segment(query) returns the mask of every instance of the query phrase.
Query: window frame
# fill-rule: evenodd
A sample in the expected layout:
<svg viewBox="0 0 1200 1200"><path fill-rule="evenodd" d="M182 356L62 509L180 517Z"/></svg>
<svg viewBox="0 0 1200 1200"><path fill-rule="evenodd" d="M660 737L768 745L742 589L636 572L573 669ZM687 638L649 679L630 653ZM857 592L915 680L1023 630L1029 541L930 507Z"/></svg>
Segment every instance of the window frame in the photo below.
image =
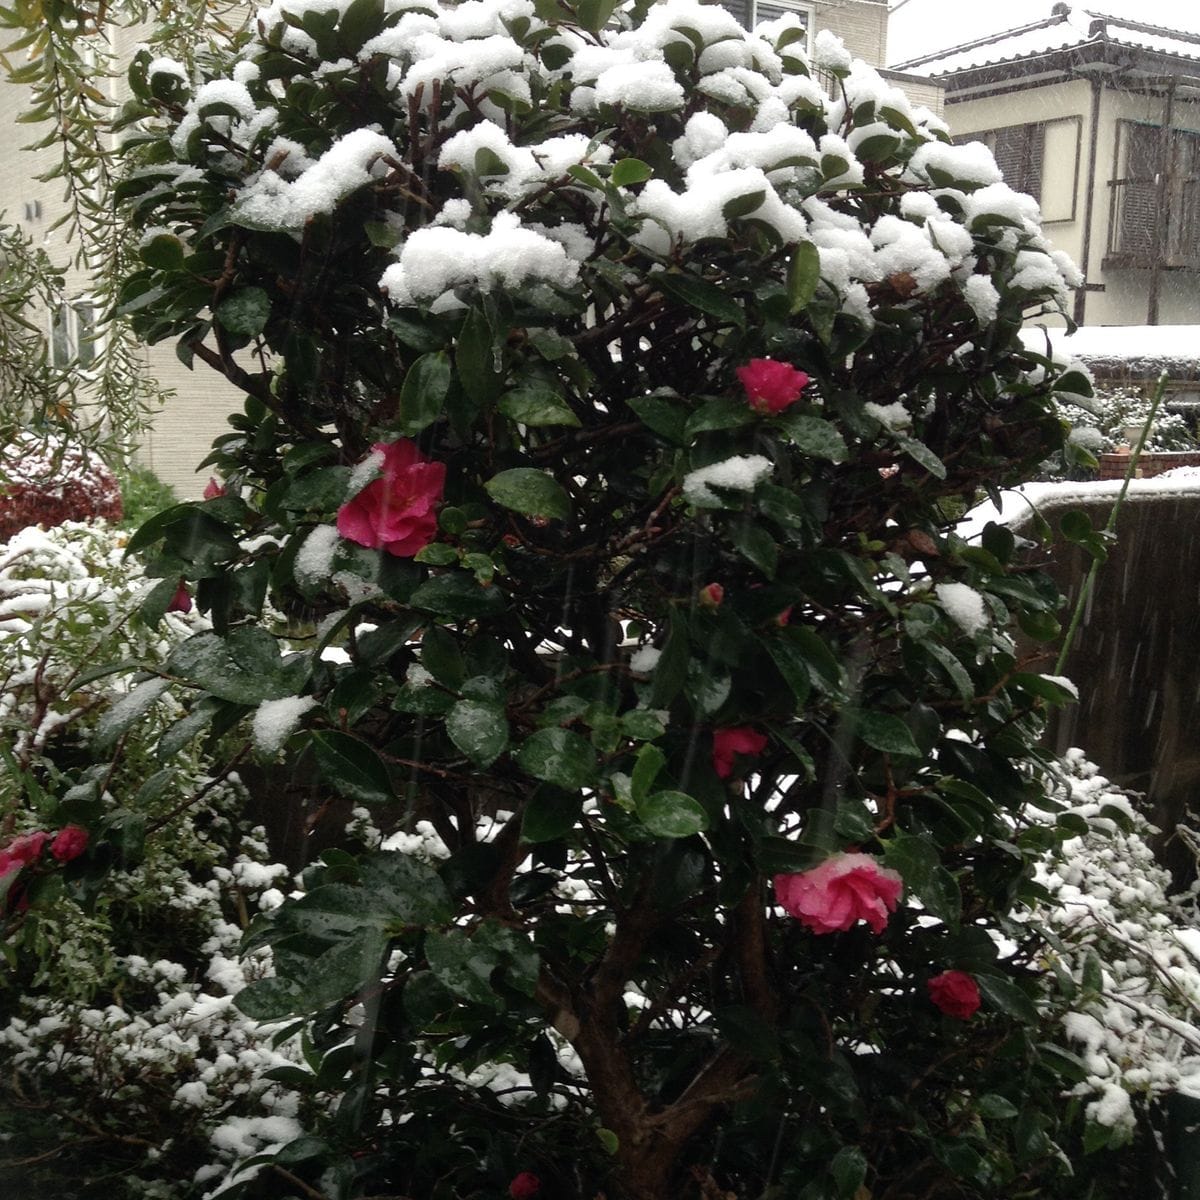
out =
<svg viewBox="0 0 1200 1200"><path fill-rule="evenodd" d="M1042 189L1045 182L1045 134L1048 127L1068 124L1074 125L1076 133L1074 162L1071 174L1072 180L1070 214L1062 217L1043 218L1043 225L1066 225L1078 220L1078 212L1082 143L1083 118L1078 113L1035 121L1015 122L1008 125L991 127L968 133L955 135L954 142L982 141L995 155L997 135L1022 130L1027 138L1032 137L1031 130L1041 130L1041 149L1037 164L1037 178L1038 186L1036 194L1024 186L1027 180L1015 182L1005 177L1005 182L1016 191L1031 195L1041 207L1043 203Z"/></svg>
<svg viewBox="0 0 1200 1200"><path fill-rule="evenodd" d="M805 0L761 0L772 8L796 13L806 17L804 52L811 55L816 17L815 4ZM748 0L749 13L748 26L752 31L760 20L758 13L760 0Z"/></svg>
<svg viewBox="0 0 1200 1200"><path fill-rule="evenodd" d="M55 369L62 370L73 368L87 375L92 374L94 364L102 349L100 338L97 333L97 303L91 295L84 295L61 301L56 308L47 310L47 337L49 362ZM86 347L87 359L81 358L81 350ZM84 309L88 315L84 319Z"/></svg>

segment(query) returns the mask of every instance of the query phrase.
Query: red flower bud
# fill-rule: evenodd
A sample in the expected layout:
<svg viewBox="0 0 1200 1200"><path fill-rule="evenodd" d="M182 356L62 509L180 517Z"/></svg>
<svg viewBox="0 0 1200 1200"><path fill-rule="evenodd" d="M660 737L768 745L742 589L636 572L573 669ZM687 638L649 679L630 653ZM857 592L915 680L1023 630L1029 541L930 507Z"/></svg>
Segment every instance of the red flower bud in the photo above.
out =
<svg viewBox="0 0 1200 1200"><path fill-rule="evenodd" d="M203 491L203 499L208 500L223 496L227 493L224 486L217 481L214 477L211 476Z"/></svg>
<svg viewBox="0 0 1200 1200"><path fill-rule="evenodd" d="M787 364L768 358L753 359L744 366L737 368L736 372L745 390L747 402L754 411L764 414L777 414L796 402L809 382L807 374Z"/></svg>
<svg viewBox="0 0 1200 1200"><path fill-rule="evenodd" d="M702 606L714 609L720 606L724 597L724 587L719 583L714 582L706 585L700 589L699 602Z"/></svg>
<svg viewBox="0 0 1200 1200"><path fill-rule="evenodd" d="M945 1015L961 1020L968 1020L980 1008L981 1000L978 984L970 974L957 970L949 970L927 981L927 986L931 1001Z"/></svg>
<svg viewBox="0 0 1200 1200"><path fill-rule="evenodd" d="M170 612L189 613L192 609L193 605L191 596L185 581L181 579L178 587L165 611Z"/></svg>
<svg viewBox="0 0 1200 1200"><path fill-rule="evenodd" d="M514 1200L530 1200L541 1191L541 1182L538 1176L528 1171L522 1171L513 1178L508 1189L510 1197Z"/></svg>
<svg viewBox="0 0 1200 1200"><path fill-rule="evenodd" d="M730 727L714 730L712 758L715 773L722 779L728 778L734 773L734 755L758 755L768 745L768 738L752 728L748 727Z"/></svg>
<svg viewBox="0 0 1200 1200"><path fill-rule="evenodd" d="M89 840L88 831L77 825L67 825L60 830L51 844L50 851L53 857L61 863L66 863L80 856L87 847Z"/></svg>

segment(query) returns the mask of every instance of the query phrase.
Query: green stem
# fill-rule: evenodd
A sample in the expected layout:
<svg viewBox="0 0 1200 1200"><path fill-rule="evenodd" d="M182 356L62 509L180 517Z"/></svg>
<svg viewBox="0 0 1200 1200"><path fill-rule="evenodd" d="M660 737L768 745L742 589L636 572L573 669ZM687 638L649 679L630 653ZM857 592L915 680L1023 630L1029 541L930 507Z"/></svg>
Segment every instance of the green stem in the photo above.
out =
<svg viewBox="0 0 1200 1200"><path fill-rule="evenodd" d="M1167 378L1164 371L1159 378L1150 409L1130 458L1122 484L1104 529L1105 534L1111 534L1115 528L1119 513L1164 396ZM1055 665L1054 673L1061 675L1093 588L1101 563L1101 558L1093 557L1093 561L1081 588L1063 644Z"/></svg>

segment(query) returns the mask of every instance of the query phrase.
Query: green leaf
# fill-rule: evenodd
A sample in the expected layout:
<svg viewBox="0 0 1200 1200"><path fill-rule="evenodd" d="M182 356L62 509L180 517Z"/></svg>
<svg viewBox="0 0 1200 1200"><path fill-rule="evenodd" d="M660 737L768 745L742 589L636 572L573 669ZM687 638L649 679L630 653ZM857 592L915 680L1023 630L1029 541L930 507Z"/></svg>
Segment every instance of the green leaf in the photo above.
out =
<svg viewBox="0 0 1200 1200"><path fill-rule="evenodd" d="M581 791L567 792L548 785L543 785L535 789L522 814L522 839L532 844L556 840L564 836L572 829L579 818L582 809L583 797Z"/></svg>
<svg viewBox="0 0 1200 1200"><path fill-rule="evenodd" d="M170 685L168 680L155 677L139 683L128 692L121 696L103 714L97 723L94 736L94 744L99 752L106 753L113 748L118 738L146 715Z"/></svg>
<svg viewBox="0 0 1200 1200"><path fill-rule="evenodd" d="M617 5L617 0L579 0L576 9L580 26L592 33L597 33L605 27L612 15Z"/></svg>
<svg viewBox="0 0 1200 1200"><path fill-rule="evenodd" d="M313 749L322 774L332 787L347 798L365 804L388 804L396 798L386 766L375 751L363 741L344 733L322 730L311 733Z"/></svg>
<svg viewBox="0 0 1200 1200"><path fill-rule="evenodd" d="M494 588L481 586L473 574L465 571L456 571L428 579L414 590L408 602L414 607L449 619L468 620L495 614L504 608L504 597Z"/></svg>
<svg viewBox="0 0 1200 1200"><path fill-rule="evenodd" d="M901 145L901 139L893 134L886 133L872 134L858 142L854 149L856 157L862 162L881 162L891 157Z"/></svg>
<svg viewBox="0 0 1200 1200"><path fill-rule="evenodd" d="M508 746L509 729L503 705L472 700L464 700L455 704L446 717L446 728L451 741L481 769L490 766Z"/></svg>
<svg viewBox="0 0 1200 1200"><path fill-rule="evenodd" d="M678 616L672 614L668 636L654 670L650 687L649 706L656 709L666 708L680 691L686 680L689 656L688 639L686 629Z"/></svg>
<svg viewBox="0 0 1200 1200"><path fill-rule="evenodd" d="M810 669L807 661L794 642L774 637L761 640L794 696L797 710L802 709L808 701L812 690Z"/></svg>
<svg viewBox="0 0 1200 1200"><path fill-rule="evenodd" d="M979 1097L976 1103L976 1108L979 1114L986 1119L999 1120L1008 1120L1016 1117L1019 1112L1018 1108L1002 1096L994 1093L987 1093Z"/></svg>
<svg viewBox="0 0 1200 1200"><path fill-rule="evenodd" d="M949 648L939 643L926 639L920 642L921 648L939 663L949 676L962 700L969 701L974 695L974 684L967 670Z"/></svg>
<svg viewBox="0 0 1200 1200"><path fill-rule="evenodd" d="M570 514L570 501L565 492L552 476L534 468L513 468L500 473L485 483L485 489L493 499L504 507L527 515L553 519L566 519Z"/></svg>
<svg viewBox="0 0 1200 1200"><path fill-rule="evenodd" d="M258 1021L273 1021L306 1011L301 986L293 981L276 976L255 980L236 994L234 1004L245 1016Z"/></svg>
<svg viewBox="0 0 1200 1200"><path fill-rule="evenodd" d="M610 176L611 183L616 186L623 187L644 182L652 177L654 173L653 169L646 163L636 158L625 158L615 163Z"/></svg>
<svg viewBox="0 0 1200 1200"><path fill-rule="evenodd" d="M814 631L802 625L792 625L780 632L779 636L807 666L812 684L820 690L831 696L839 696L843 687L843 676L839 661L820 636Z"/></svg>
<svg viewBox="0 0 1200 1200"><path fill-rule="evenodd" d="M181 239L173 233L160 233L142 243L138 248L139 255L148 265L158 270L169 271L179 270L184 266L185 246Z"/></svg>
<svg viewBox="0 0 1200 1200"><path fill-rule="evenodd" d="M789 265L787 281L790 314L794 316L804 310L811 301L820 282L820 255L817 246L810 242L801 242L797 246Z"/></svg>
<svg viewBox="0 0 1200 1200"><path fill-rule="evenodd" d="M301 987L302 1000L306 1010L313 1011L325 1008L357 995L367 986L376 983L382 970L382 959L388 940L382 930L374 925L356 932L352 937L339 941L314 959Z"/></svg>
<svg viewBox="0 0 1200 1200"><path fill-rule="evenodd" d="M932 475L939 479L945 479L947 474L945 465L937 455L923 443L915 439L900 437L897 443L906 454L923 467Z"/></svg>
<svg viewBox="0 0 1200 1200"><path fill-rule="evenodd" d="M848 453L846 444L842 434L830 421L814 416L797 413L783 413L776 417L775 421L789 439L803 454L837 463L846 461Z"/></svg>
<svg viewBox="0 0 1200 1200"><path fill-rule="evenodd" d="M253 337L261 333L265 327L270 315L271 303L267 291L257 287L248 287L235 292L217 306L215 316L219 324L230 332L240 336Z"/></svg>
<svg viewBox="0 0 1200 1200"><path fill-rule="evenodd" d="M838 799L834 822L834 830L841 836L853 842L867 842L875 836L875 819L861 801L844 794Z"/></svg>
<svg viewBox="0 0 1200 1200"><path fill-rule="evenodd" d="M556 426L579 427L582 423L562 398L548 388L526 387L507 392L497 403L498 410L512 421L531 427Z"/></svg>
<svg viewBox="0 0 1200 1200"><path fill-rule="evenodd" d="M528 775L568 791L593 786L596 780L596 756L589 742L571 731L559 728L547 728L535 732L521 746L515 756L519 766Z"/></svg>
<svg viewBox="0 0 1200 1200"><path fill-rule="evenodd" d="M338 22L339 31L348 45L355 50L360 49L366 41L378 35L383 29L386 11L384 0L353 0L342 13Z"/></svg>
<svg viewBox="0 0 1200 1200"><path fill-rule="evenodd" d="M283 666L275 640L264 630L256 629L252 631L239 631L240 652L237 658L232 654L234 635L230 635L229 644L217 634L208 631L195 635L179 645L171 652L166 665L170 673L203 688L218 698L245 705L253 705L295 694L304 679ZM266 639L274 649L274 662L261 652L265 645L255 652L251 652L251 633Z"/></svg>
<svg viewBox="0 0 1200 1200"><path fill-rule="evenodd" d="M684 430L684 440L690 443L700 432L736 428L750 423L755 419L753 413L744 401L738 401L723 396L708 401L688 417Z"/></svg>
<svg viewBox="0 0 1200 1200"><path fill-rule="evenodd" d="M834 1180L838 1195L845 1200L853 1200L865 1181L868 1165L866 1157L857 1146L843 1146L830 1162L829 1170Z"/></svg>
<svg viewBox="0 0 1200 1200"><path fill-rule="evenodd" d="M698 801L682 792L668 790L654 793L637 806L637 814L643 825L655 836L665 838L682 838L691 836L706 829L709 825L707 814Z"/></svg>
<svg viewBox="0 0 1200 1200"><path fill-rule="evenodd" d="M485 945L478 946L461 931L455 929L444 933L431 933L426 937L425 948L426 958L435 977L454 994L494 1009L499 1009L503 1003L491 985L492 972L500 965L499 957L492 948Z"/></svg>
<svg viewBox="0 0 1200 1200"><path fill-rule="evenodd" d="M767 530L748 521L741 521L731 531L731 536L734 546L742 556L759 569L768 580L774 579L778 563L778 547L774 539Z"/></svg>
<svg viewBox="0 0 1200 1200"><path fill-rule="evenodd" d="M455 349L455 365L458 378L465 393L477 406L491 403L500 393L503 376L503 347L493 331L484 312L479 309L471 309L459 333Z"/></svg>
<svg viewBox="0 0 1200 1200"><path fill-rule="evenodd" d="M901 718L893 714L867 710L846 709L846 716L850 719L859 738L873 748L885 753L915 757L921 757L921 752L914 739L911 731Z"/></svg>
<svg viewBox="0 0 1200 1200"><path fill-rule="evenodd" d="M733 197L722 205L722 216L727 220L732 221L751 214L761 207L766 196L765 189L761 189Z"/></svg>
<svg viewBox="0 0 1200 1200"><path fill-rule="evenodd" d="M425 926L446 922L452 918L453 910L449 895L441 879L430 866L399 851L380 851L360 860L359 869L364 905L381 924L390 927L398 923L408 926Z"/></svg>
<svg viewBox="0 0 1200 1200"><path fill-rule="evenodd" d="M451 369L448 355L443 351L421 355L406 373L399 398L399 414L397 425L400 431L409 436L419 433L435 421L442 413L451 382Z"/></svg>
<svg viewBox="0 0 1200 1200"><path fill-rule="evenodd" d="M466 676L466 667L456 638L447 630L437 625L430 625L423 634L421 646L421 664L438 682L451 689L458 689Z"/></svg>
<svg viewBox="0 0 1200 1200"><path fill-rule="evenodd" d="M1008 979L1000 976L980 973L975 976L981 994L991 1007L1007 1015L1029 1024L1036 1024L1039 1020L1039 1014L1034 1004L1025 991Z"/></svg>
<svg viewBox="0 0 1200 1200"><path fill-rule="evenodd" d="M919 898L930 914L944 921L953 930L957 928L961 915L961 898L956 881L942 865L936 847L925 838L906 834L900 834L887 841L885 848L885 860L888 866L901 874L908 890Z"/></svg>
<svg viewBox="0 0 1200 1200"><path fill-rule="evenodd" d="M745 325L745 314L742 306L733 299L726 290L695 275L679 272L663 272L651 277L653 284L669 298L705 313L724 323L730 323L742 329Z"/></svg>
<svg viewBox="0 0 1200 1200"><path fill-rule="evenodd" d="M604 191L604 181L590 169L580 164L573 164L567 168L567 175L576 181L596 190Z"/></svg>
<svg viewBox="0 0 1200 1200"><path fill-rule="evenodd" d="M613 1157L619 1152L620 1142L616 1133L609 1129L604 1127L597 1127L595 1132L597 1137L606 1153Z"/></svg>
<svg viewBox="0 0 1200 1200"><path fill-rule="evenodd" d="M679 445L686 445L688 440L685 430L689 419L688 413L679 402L660 396L651 395L643 397L636 397L626 401L629 407L649 429L669 441Z"/></svg>
<svg viewBox="0 0 1200 1200"><path fill-rule="evenodd" d="M639 805L645 799L655 779L666 764L666 756L659 747L651 743L647 743L640 748L636 757L631 779L631 795L635 805Z"/></svg>

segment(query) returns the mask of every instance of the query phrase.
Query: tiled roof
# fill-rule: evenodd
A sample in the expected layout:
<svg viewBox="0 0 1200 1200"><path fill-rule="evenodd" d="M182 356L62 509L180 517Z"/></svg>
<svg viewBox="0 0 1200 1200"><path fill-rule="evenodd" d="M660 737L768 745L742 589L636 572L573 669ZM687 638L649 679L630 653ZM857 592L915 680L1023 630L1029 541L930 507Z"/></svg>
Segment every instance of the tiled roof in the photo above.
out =
<svg viewBox="0 0 1200 1200"><path fill-rule="evenodd" d="M1101 42L1200 60L1200 35L1184 33L1078 8L1040 21L896 65L896 69L938 77L969 69L1012 62L1094 42Z"/></svg>

